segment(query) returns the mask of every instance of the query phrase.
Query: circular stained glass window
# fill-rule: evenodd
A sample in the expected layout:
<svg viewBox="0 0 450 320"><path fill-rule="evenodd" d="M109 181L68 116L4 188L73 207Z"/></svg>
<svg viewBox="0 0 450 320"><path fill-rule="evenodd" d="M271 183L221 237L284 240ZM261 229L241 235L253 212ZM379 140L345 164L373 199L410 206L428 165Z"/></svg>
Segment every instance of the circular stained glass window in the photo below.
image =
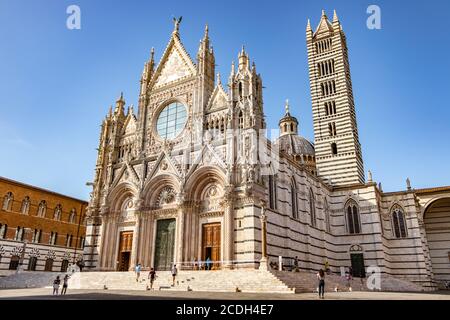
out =
<svg viewBox="0 0 450 320"><path fill-rule="evenodd" d="M183 129L185 125L187 116L186 108L183 104L178 102L175 102L168 105L162 110L158 116L157 122L156 124L157 132L161 138L166 139L172 139L176 137Z"/></svg>

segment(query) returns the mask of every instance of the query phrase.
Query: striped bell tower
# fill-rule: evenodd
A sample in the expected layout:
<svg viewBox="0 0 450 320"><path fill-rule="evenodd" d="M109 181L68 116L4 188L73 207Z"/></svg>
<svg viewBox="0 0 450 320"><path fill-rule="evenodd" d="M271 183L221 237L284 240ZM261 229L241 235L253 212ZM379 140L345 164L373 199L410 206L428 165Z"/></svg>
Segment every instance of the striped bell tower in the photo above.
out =
<svg viewBox="0 0 450 320"><path fill-rule="evenodd" d="M329 21L323 10L321 19L317 28L314 32L308 19L306 34L311 95L312 100L316 161L318 175L332 185L337 186L364 183L364 172L361 148L359 141L358 134L347 47L345 36L335 10L333 20Z"/></svg>

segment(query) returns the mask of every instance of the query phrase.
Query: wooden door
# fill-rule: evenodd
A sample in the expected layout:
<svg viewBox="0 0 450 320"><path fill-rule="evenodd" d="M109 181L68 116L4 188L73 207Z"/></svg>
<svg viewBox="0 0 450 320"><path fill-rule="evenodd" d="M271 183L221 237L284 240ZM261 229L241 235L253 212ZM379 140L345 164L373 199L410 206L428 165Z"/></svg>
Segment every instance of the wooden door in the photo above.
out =
<svg viewBox="0 0 450 320"><path fill-rule="evenodd" d="M221 244L221 223L212 223L210 224L204 224L202 231L202 260L205 261L209 258L211 261L211 269L219 269L220 267L221 256L220 252Z"/></svg>
<svg viewBox="0 0 450 320"><path fill-rule="evenodd" d="M128 271L130 266L129 267L131 253L132 249L133 233L132 231L125 231L120 233L119 246L119 250L118 254L119 260L118 271Z"/></svg>
<svg viewBox="0 0 450 320"><path fill-rule="evenodd" d="M353 277L365 278L365 271L364 258L362 253L354 253L356 254L351 254L351 261Z"/></svg>

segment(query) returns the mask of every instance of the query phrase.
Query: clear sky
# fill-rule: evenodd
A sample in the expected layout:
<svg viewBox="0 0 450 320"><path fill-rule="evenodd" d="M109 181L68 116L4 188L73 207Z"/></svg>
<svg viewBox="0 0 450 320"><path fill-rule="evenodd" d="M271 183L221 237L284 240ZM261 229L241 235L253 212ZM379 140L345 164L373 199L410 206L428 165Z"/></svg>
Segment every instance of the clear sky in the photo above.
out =
<svg viewBox="0 0 450 320"><path fill-rule="evenodd" d="M173 28L172 16L183 16L180 31L183 43L194 60L205 23L209 23L210 37L216 54L217 71L227 80L231 66L243 43L263 78L265 110L269 127L275 127L284 110L284 99L289 98L293 114L300 120L300 134L313 141L311 108L305 39L306 22L309 17L315 29L324 8L330 18L335 8L347 35L359 133L366 173L370 168L375 181L381 182L385 191L405 190L405 179L409 177L414 188L450 185L450 90L449 27L450 1L383 1L379 0L305 1L191 1L10 0L0 0L0 175L87 200L90 189L84 184L93 179L100 125L109 108L123 90L127 104L137 105L140 75L151 48L155 47L158 62ZM366 25L367 7L376 3L381 9L381 30L369 30ZM66 28L67 8L72 3L81 8L81 30L70 30Z"/></svg>

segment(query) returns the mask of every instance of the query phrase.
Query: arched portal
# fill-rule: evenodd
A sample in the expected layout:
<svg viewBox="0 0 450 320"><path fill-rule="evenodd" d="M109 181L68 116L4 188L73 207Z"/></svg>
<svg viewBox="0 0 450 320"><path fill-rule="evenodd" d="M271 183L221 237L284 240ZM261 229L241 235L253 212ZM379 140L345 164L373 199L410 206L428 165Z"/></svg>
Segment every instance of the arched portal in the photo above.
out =
<svg viewBox="0 0 450 320"><path fill-rule="evenodd" d="M436 281L450 281L450 197L446 198L441 198L430 202L424 211L424 221L427 238L434 277Z"/></svg>

